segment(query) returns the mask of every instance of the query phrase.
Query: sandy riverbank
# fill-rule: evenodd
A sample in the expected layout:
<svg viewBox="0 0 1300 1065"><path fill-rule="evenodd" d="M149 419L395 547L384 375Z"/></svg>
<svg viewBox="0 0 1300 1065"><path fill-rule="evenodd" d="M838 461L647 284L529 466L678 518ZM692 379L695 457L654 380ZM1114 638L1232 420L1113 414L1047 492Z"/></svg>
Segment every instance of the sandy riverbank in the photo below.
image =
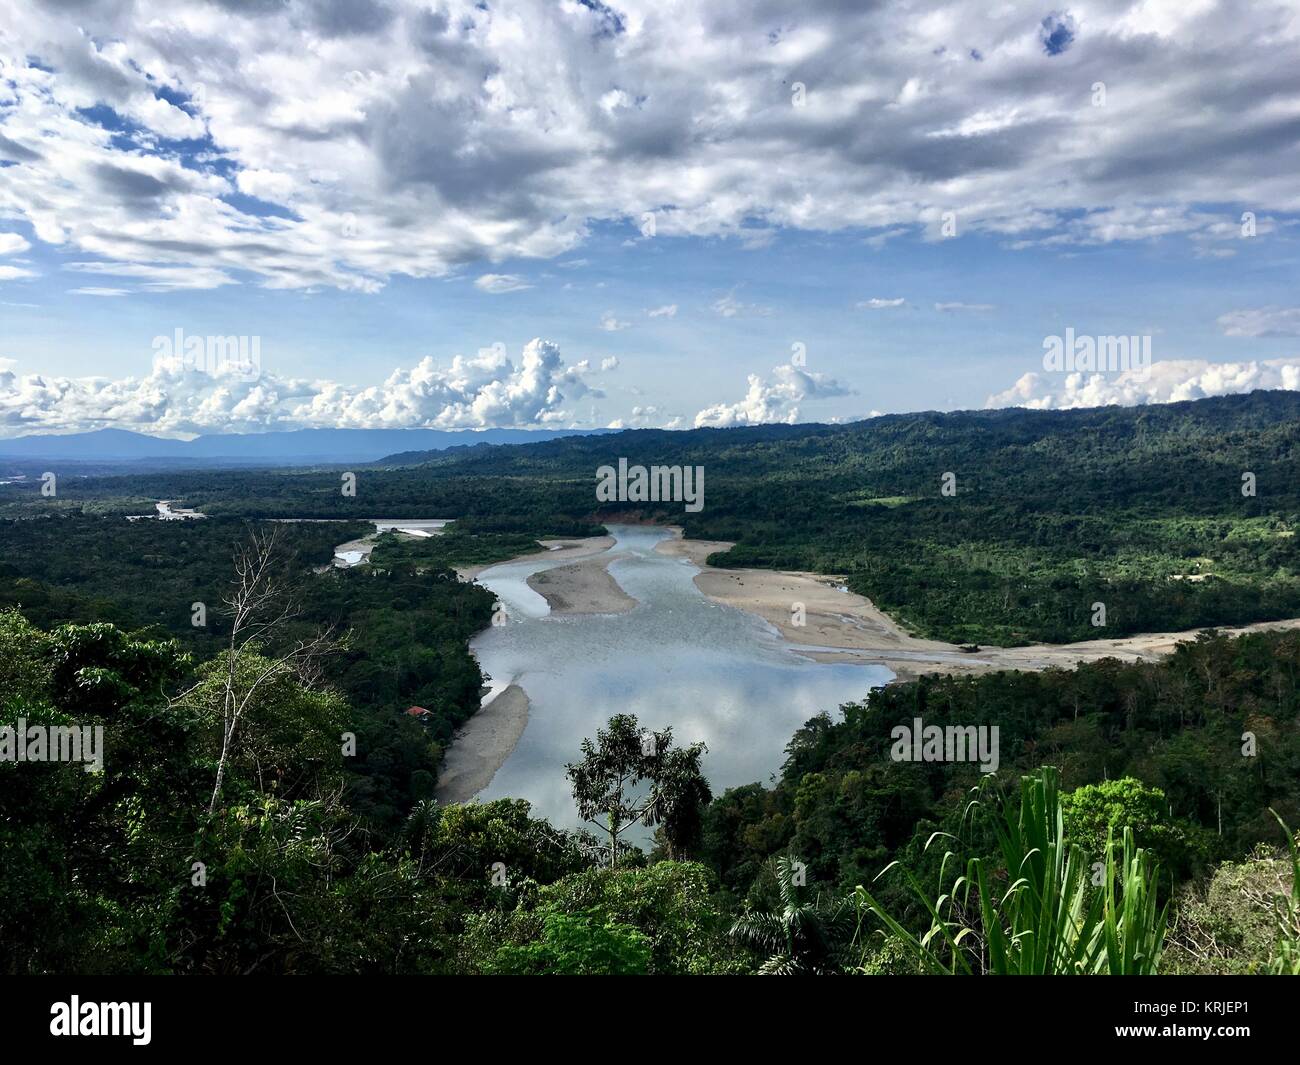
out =
<svg viewBox="0 0 1300 1065"><path fill-rule="evenodd" d="M528 721L530 706L529 698L522 688L512 683L500 692L457 731L445 755L436 792L436 799L443 804L466 802L489 785L492 779L514 749L523 733Z"/></svg>
<svg viewBox="0 0 1300 1065"><path fill-rule="evenodd" d="M626 593L609 572L608 566L616 559L609 557L592 557L563 566L539 572L529 577L526 582L529 587L545 598L553 615L619 614L629 612L637 602Z"/></svg>
<svg viewBox="0 0 1300 1065"><path fill-rule="evenodd" d="M981 647L975 652L965 652L957 645L912 636L866 598L843 589L843 577L753 569L715 569L704 564L708 554L731 547L727 543L683 540L680 529L674 529L675 539L659 544L657 551L689 559L702 570L694 579L701 591L714 601L756 614L777 628L788 642L807 649L800 652L818 661L880 663L895 672L899 682L924 674L970 674L1001 670L1037 670L1052 667L1070 668L1080 663L1112 657L1127 661L1153 660L1171 652L1178 643L1195 639L1198 630L1096 640L1060 645L1039 644L1013 648ZM1227 634L1300 627L1299 619L1220 629Z"/></svg>
<svg viewBox="0 0 1300 1065"><path fill-rule="evenodd" d="M472 581L481 573L492 566L504 564L508 561L510 564L544 560L585 558L609 550L615 543L615 538L608 536L586 538L538 540L544 550L500 562L454 567L457 573L463 581Z"/></svg>

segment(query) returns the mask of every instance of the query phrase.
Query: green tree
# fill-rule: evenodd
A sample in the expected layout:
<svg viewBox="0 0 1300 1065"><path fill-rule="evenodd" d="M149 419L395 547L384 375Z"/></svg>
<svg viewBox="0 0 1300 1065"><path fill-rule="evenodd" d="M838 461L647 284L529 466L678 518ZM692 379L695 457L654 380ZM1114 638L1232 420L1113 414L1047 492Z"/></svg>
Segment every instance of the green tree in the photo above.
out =
<svg viewBox="0 0 1300 1065"><path fill-rule="evenodd" d="M700 768L700 758L707 749L703 742L679 749L673 749L671 727L655 733L641 729L634 715L622 714L611 717L605 729L598 729L596 741L582 740L582 760L565 766L581 818L598 826L609 837L609 865L617 866L621 850L627 847L619 837L637 824L651 827L662 823L670 853L684 850L700 840L701 808L712 796Z"/></svg>
<svg viewBox="0 0 1300 1065"><path fill-rule="evenodd" d="M634 927L601 918L594 911L583 914L552 913L545 916L541 941L521 946L501 947L487 968L489 972L504 975L644 975L648 973L651 950L649 940Z"/></svg>
<svg viewBox="0 0 1300 1065"><path fill-rule="evenodd" d="M850 907L842 900L830 899L820 894L810 899L803 881L803 865L788 856L779 856L773 864L781 907L775 911L750 910L737 918L730 932L732 939L766 957L757 971L764 975L827 975L841 972L852 927Z"/></svg>
<svg viewBox="0 0 1300 1065"><path fill-rule="evenodd" d="M469 971L491 967L489 961L504 947L535 947L543 941L548 919L558 915L566 919L579 918L599 926L634 928L651 948L647 972L653 975L707 974L744 971L742 954L728 943L726 919L715 903L709 872L700 864L664 861L642 868L603 866L574 873L551 883L515 892L516 905L511 911L495 910L485 906L468 916L463 950L465 966Z"/></svg>
<svg viewBox="0 0 1300 1065"><path fill-rule="evenodd" d="M1101 859L1109 839L1122 839L1125 829L1131 829L1136 844L1148 851L1170 878L1191 874L1202 866L1208 856L1208 844L1200 837L1204 834L1172 817L1164 792L1130 777L1083 786L1060 795L1065 836Z"/></svg>

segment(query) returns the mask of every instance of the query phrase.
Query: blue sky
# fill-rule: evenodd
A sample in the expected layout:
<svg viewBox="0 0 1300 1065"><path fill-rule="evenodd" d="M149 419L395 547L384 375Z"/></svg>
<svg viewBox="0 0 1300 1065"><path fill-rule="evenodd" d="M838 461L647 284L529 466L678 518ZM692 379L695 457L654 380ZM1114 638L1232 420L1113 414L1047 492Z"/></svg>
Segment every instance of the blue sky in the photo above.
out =
<svg viewBox="0 0 1300 1065"><path fill-rule="evenodd" d="M175 434L331 425L692 425L859 418L878 412L1023 403L1047 407L1164 401L1259 387L1300 387L1296 158L1295 12L1261 5L1247 20L1217 5L1103 4L1079 14L1014 4L995 18L974 18L958 4L846 14L838 5L625 5L617 12L580 5L267 4L261 14L233 13L217 3L89 5L72 14L0 0L0 219L0 435L114 426ZM1043 339L1071 328L1080 335L1150 335L1155 368L1072 379L1043 372ZM258 337L257 375L158 359L152 340L180 329L188 336ZM858 58L865 41L878 46L868 70Z"/></svg>
<svg viewBox="0 0 1300 1065"><path fill-rule="evenodd" d="M358 387L429 355L441 361L499 342L515 353L535 335L551 339L571 358L619 358L619 374L606 385L608 395L573 411L583 421L606 424L636 405L660 405L669 416L692 417L705 397L731 398L750 373L766 374L802 342L808 366L849 384L856 393L807 405L808 419L853 418L879 411L983 407L989 395L1041 366L1042 339L1070 326L1097 334L1152 334L1155 358L1225 360L1281 358L1297 352L1294 337L1225 337L1215 319L1237 307L1293 301L1298 253L1294 238L1243 244L1233 259L1198 258L1186 238L1060 252L1038 249L1009 250L981 235L929 243L911 233L872 249L861 234L781 233L762 249L746 250L733 239L678 237L642 239L632 226L606 226L570 255L546 262L511 260L492 268L532 286L496 295L478 289L472 273L445 279L394 278L379 293L265 290L252 285L101 297L74 294L88 279L60 268L68 256L50 248L29 254L41 276L4 290L4 298L31 304L4 307L5 351L24 369L73 375L145 375L152 359L151 340L160 332L260 335L263 367L294 377L325 377ZM936 311L936 303L988 305L992 310ZM901 308L864 309L859 303L902 298ZM715 306L730 295L743 307L727 318ZM600 323L608 313L627 327L608 332ZM648 317L647 311L676 305L675 316Z"/></svg>

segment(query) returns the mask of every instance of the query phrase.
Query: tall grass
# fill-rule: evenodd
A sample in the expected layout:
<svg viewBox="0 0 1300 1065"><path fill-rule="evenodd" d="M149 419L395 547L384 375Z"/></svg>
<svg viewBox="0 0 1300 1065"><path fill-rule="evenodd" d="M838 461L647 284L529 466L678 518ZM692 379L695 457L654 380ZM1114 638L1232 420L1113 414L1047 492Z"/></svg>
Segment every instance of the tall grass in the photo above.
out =
<svg viewBox="0 0 1300 1065"><path fill-rule="evenodd" d="M1287 840L1292 862L1292 880L1290 893L1279 897L1276 901L1276 916L1278 935L1276 952L1269 964L1269 971L1276 975L1300 975L1300 849L1297 845L1296 838L1287 825L1276 812L1271 810L1283 830Z"/></svg>
<svg viewBox="0 0 1300 1065"><path fill-rule="evenodd" d="M942 974L1057 975L1082 974L1155 974L1166 933L1167 909L1156 901L1157 865L1146 851L1135 846L1131 829L1124 829L1122 844L1109 837L1095 878L1091 855L1065 837L1057 772L1049 766L1021 780L1019 804L1009 797L1000 797L994 810L987 801L987 785L966 809L968 818L984 818L996 837L1000 859L968 858L963 873L946 886L960 858L950 849L942 859L937 892L926 891L910 871L893 861L876 879L899 869L930 920L927 929L918 933L908 929L860 885L852 895L859 919L857 945L865 949L864 929L873 914L925 971ZM927 849L940 839L954 838L937 832L927 841Z"/></svg>

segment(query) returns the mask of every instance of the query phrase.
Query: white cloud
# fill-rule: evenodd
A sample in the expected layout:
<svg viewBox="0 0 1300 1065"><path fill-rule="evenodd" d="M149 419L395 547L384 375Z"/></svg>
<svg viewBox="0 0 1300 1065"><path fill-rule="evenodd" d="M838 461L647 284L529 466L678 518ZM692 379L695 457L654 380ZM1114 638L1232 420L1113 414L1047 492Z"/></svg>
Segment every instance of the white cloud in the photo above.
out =
<svg viewBox="0 0 1300 1065"><path fill-rule="evenodd" d="M744 398L733 404L717 404L698 412L694 421L695 427L727 427L775 423L795 424L799 419L799 404L806 400L852 395L851 390L834 379L787 364L774 367L771 383L756 375L748 375L748 389Z"/></svg>
<svg viewBox="0 0 1300 1065"><path fill-rule="evenodd" d="M1224 335L1244 337L1300 337L1300 308L1265 307L1267 308L1236 310L1220 316L1217 321Z"/></svg>
<svg viewBox="0 0 1300 1065"><path fill-rule="evenodd" d="M906 305L906 300L903 298L872 298L862 301L860 301L856 304L857 308L871 310L888 309L901 307Z"/></svg>
<svg viewBox="0 0 1300 1065"><path fill-rule="evenodd" d="M655 308L646 310L647 316L653 318L665 317L672 318L676 316L678 309L677 304L668 304Z"/></svg>
<svg viewBox="0 0 1300 1065"><path fill-rule="evenodd" d="M0 281L16 280L35 277L38 276L36 272L26 268L4 265L0 265Z"/></svg>
<svg viewBox="0 0 1300 1065"><path fill-rule="evenodd" d="M30 248L30 243L18 233L0 233L0 255L7 255L20 253Z"/></svg>
<svg viewBox="0 0 1300 1065"><path fill-rule="evenodd" d="M643 428L649 427L670 429L682 427L682 419L671 415L659 407L648 405L633 406L630 415L626 418L613 419L606 428L616 429Z"/></svg>
<svg viewBox="0 0 1300 1065"><path fill-rule="evenodd" d="M481 290L493 294L500 294L528 289L533 287L518 275L500 274L483 274L474 281L475 286Z"/></svg>
<svg viewBox="0 0 1300 1065"><path fill-rule="evenodd" d="M1129 371L1113 375L1072 373L1068 375L1033 372L1024 374L1011 388L988 397L986 407L1019 406L1040 409L1052 409L1176 402L1264 389L1300 390L1300 358L1263 361L1212 363L1206 360L1165 360L1152 363L1148 373Z"/></svg>
<svg viewBox="0 0 1300 1065"><path fill-rule="evenodd" d="M591 379L595 373L586 362L566 367L556 344L538 338L527 343L516 363L501 345L482 349L473 357L457 356L445 367L426 357L414 367L397 369L380 385L356 388L330 381L283 378L263 368L259 375L241 376L237 367L220 365L210 373L169 354L158 354L147 377L112 380L98 377L70 378L18 373L0 365L0 434L11 435L49 430L81 430L110 427L165 433L242 432L313 427L432 427L443 428L546 425L566 422L565 404L586 396L604 396Z"/></svg>
<svg viewBox="0 0 1300 1065"><path fill-rule="evenodd" d="M66 263L64 268L71 271L140 279L144 289L156 291L166 291L216 288L234 283L234 279L221 270L205 267L164 266L159 265L87 262Z"/></svg>
<svg viewBox="0 0 1300 1065"><path fill-rule="evenodd" d="M616 317L612 311L606 311L602 316L600 322L600 328L605 331L613 332L625 330L630 327L630 322L621 320Z"/></svg>
<svg viewBox="0 0 1300 1065"><path fill-rule="evenodd" d="M89 286L68 290L71 294L101 297L115 297L124 296L130 294L130 290L117 288Z"/></svg>
<svg viewBox="0 0 1300 1065"><path fill-rule="evenodd" d="M865 243L874 250L879 250L885 247L889 241L909 233L909 227L895 227L875 234L866 239Z"/></svg>
<svg viewBox="0 0 1300 1065"><path fill-rule="evenodd" d="M744 303L738 299L733 291L713 303L712 308L716 313L726 318L736 317L745 315L768 316L772 313L772 308L762 305Z"/></svg>
<svg viewBox="0 0 1300 1065"><path fill-rule="evenodd" d="M987 312L997 309L995 305L982 303L948 302L937 302L933 305L935 310L941 313Z"/></svg>
<svg viewBox="0 0 1300 1065"><path fill-rule="evenodd" d="M1014 234L1018 243L1104 243L1180 235L1223 243L1244 208L1256 213L1300 211L1294 63L1300 31L1291 3L1267 0L1251 5L1104 0L1079 16L1071 49L1048 57L1041 36L1042 8L1020 1L984 8L947 0L893 6L809 0L795 18L771 5L620 0L616 5L532 0L490 6L469 0L236 3L226 0L82 0L74 6L8 2L0 28L1 218L26 220L40 241L104 261L187 268L274 287L335 287L371 292L393 275L444 276L467 265L572 254L595 224L656 218L656 236L730 237L752 247L779 230L862 230L873 245L903 233L932 232L942 211L957 212L961 233ZM1088 87L1098 79L1112 85L1106 107L1091 107ZM807 107L791 107L790 81L807 83ZM871 63L861 63L862 41L871 41ZM1219 215L1200 205L1231 202ZM107 107L122 121L94 119Z"/></svg>

